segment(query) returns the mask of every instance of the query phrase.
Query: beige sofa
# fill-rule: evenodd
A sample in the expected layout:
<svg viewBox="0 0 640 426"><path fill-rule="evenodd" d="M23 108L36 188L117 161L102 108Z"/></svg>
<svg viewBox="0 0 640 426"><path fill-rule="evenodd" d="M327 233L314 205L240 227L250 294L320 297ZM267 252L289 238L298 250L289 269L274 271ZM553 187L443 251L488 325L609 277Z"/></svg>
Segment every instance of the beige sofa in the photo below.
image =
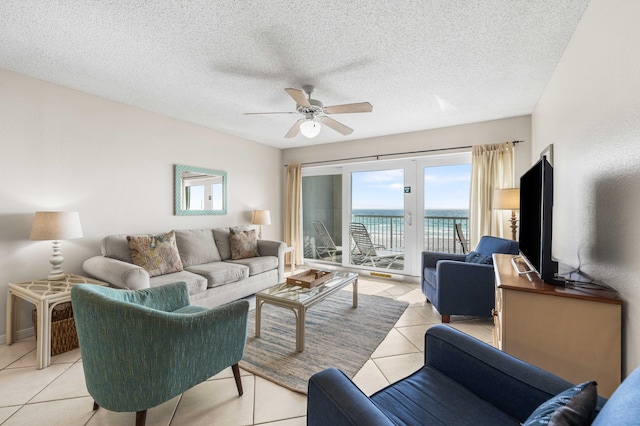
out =
<svg viewBox="0 0 640 426"><path fill-rule="evenodd" d="M188 286L192 304L208 307L215 307L250 295L284 281L284 256L286 244L278 241L258 240L257 245L259 256L235 260L231 260L230 232L229 228L175 230L175 240L183 267L182 271L151 277L145 269L134 264L126 235L109 235L102 240L102 255L93 257L85 261L83 267L85 274L110 284L114 287L126 289L141 289L159 286L179 281L185 281Z"/></svg>

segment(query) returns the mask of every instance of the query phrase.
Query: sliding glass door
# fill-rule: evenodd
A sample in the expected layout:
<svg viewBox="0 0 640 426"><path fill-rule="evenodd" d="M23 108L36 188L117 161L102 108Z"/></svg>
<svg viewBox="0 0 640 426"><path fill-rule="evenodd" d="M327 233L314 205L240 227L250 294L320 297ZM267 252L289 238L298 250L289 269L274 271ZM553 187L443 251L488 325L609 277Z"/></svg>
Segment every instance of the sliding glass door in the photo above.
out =
<svg viewBox="0 0 640 426"><path fill-rule="evenodd" d="M413 253L415 237L413 220L415 216L413 184L415 180L415 162L401 162L379 163L345 167L343 186L344 205L349 207L343 213L343 235L349 235L350 246L345 261L350 267L372 269L382 272L408 274L412 269L413 259L406 254Z"/></svg>
<svg viewBox="0 0 640 426"><path fill-rule="evenodd" d="M372 271L382 274L420 275L420 259L422 250L461 253L468 235L468 213L471 153L437 156L416 160L381 161L336 167L324 167L303 169L302 189L304 257L306 261Z"/></svg>

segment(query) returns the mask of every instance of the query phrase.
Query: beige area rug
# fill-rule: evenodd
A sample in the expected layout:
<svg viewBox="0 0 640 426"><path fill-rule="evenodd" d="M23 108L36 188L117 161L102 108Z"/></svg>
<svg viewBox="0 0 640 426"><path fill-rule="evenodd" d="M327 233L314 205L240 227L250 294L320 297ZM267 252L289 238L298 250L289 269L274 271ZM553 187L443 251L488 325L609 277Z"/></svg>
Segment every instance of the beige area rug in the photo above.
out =
<svg viewBox="0 0 640 426"><path fill-rule="evenodd" d="M255 338L255 309L249 312L248 336L244 359L240 363L240 367L261 377L294 391L306 394L308 381L313 374L329 367L337 367L351 378L361 369L372 353L387 335L407 307L408 303L378 296L358 294L358 308L352 308L352 291L340 291L307 310L306 323L305 351L299 353L295 351L295 316L292 310L265 304L262 308L261 338Z"/></svg>

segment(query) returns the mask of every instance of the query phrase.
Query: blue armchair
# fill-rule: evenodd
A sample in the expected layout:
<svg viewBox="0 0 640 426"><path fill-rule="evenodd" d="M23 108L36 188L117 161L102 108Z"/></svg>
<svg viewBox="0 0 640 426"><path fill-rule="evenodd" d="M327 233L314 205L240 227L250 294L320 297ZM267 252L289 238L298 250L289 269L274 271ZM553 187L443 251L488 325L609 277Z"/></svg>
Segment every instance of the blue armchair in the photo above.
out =
<svg viewBox="0 0 640 426"><path fill-rule="evenodd" d="M517 241L483 235L475 251L466 255L423 251L422 256L422 290L428 301L432 303L441 315L443 323L449 323L451 315L464 315L489 317L494 306L495 292L495 282L493 266L489 264L466 261L467 257L478 262L491 258L492 253L518 254L519 250Z"/></svg>
<svg viewBox="0 0 640 426"><path fill-rule="evenodd" d="M244 354L247 330L248 301L238 301L212 309L190 305L187 285L183 281L171 284L137 291L125 290L89 285L78 285L72 289L71 297L87 388L94 401L94 410L100 407L117 412L136 412L136 425L144 425L147 410L180 394L232 365L239 396L243 393L238 364Z"/></svg>
<svg viewBox="0 0 640 426"><path fill-rule="evenodd" d="M445 325L436 325L427 330L425 338L425 365L416 372L368 397L340 371L334 368L321 371L310 378L308 389L307 426L344 426L425 425L429 424L448 425L521 425L543 403L574 385L561 378L509 355L487 344ZM637 425L640 418L640 369L637 369L621 384L608 401L601 397L597 398L594 425Z"/></svg>

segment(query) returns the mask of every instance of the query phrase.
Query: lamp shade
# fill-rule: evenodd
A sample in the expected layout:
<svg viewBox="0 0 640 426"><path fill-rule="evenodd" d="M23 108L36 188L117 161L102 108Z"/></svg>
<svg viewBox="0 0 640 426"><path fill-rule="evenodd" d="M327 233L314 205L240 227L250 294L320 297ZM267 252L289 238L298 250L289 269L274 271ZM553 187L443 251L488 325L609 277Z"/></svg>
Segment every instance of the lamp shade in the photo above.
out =
<svg viewBox="0 0 640 426"><path fill-rule="evenodd" d="M509 189L496 189L494 193L494 203L493 205L494 209L503 210L518 210L520 206L520 192L519 188L511 188Z"/></svg>
<svg viewBox="0 0 640 426"><path fill-rule="evenodd" d="M252 224L261 225L271 225L270 212L269 210L255 210L253 211L252 220Z"/></svg>
<svg viewBox="0 0 640 426"><path fill-rule="evenodd" d="M83 235L78 212L36 212L32 223L30 240L64 240L76 238L81 238Z"/></svg>
<svg viewBox="0 0 640 426"><path fill-rule="evenodd" d="M300 124L300 131L302 135L308 138L314 138L320 133L321 127L320 123L312 119L310 119Z"/></svg>

